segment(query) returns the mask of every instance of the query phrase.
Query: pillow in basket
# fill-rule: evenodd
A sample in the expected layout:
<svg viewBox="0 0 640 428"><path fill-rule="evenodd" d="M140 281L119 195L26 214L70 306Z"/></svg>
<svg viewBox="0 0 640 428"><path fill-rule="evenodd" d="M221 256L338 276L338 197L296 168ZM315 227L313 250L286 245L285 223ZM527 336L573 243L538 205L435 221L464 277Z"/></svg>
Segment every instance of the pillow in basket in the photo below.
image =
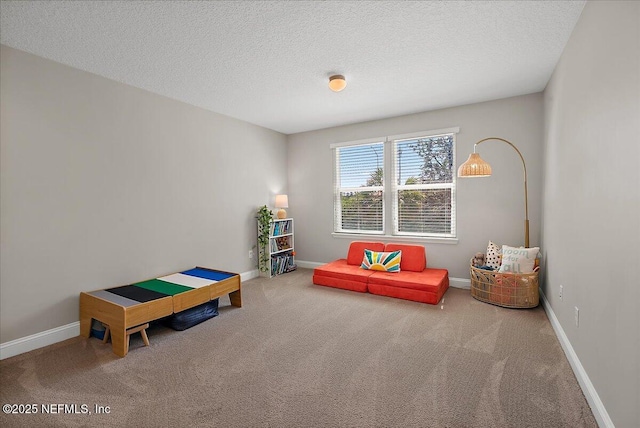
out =
<svg viewBox="0 0 640 428"><path fill-rule="evenodd" d="M500 266L500 262L501 250L499 246L491 241L489 241L487 249L486 260L486 265L490 267L494 270L497 270Z"/></svg>
<svg viewBox="0 0 640 428"><path fill-rule="evenodd" d="M502 250L502 263L500 266L499 272L526 273L530 273L534 271L534 269L536 258L539 252L539 247L528 248L520 247L519 248L503 245Z"/></svg>
<svg viewBox="0 0 640 428"><path fill-rule="evenodd" d="M361 266L361 268L368 270L384 271L389 272L400 272L401 250L390 252L377 252L366 249L364 251L364 257Z"/></svg>

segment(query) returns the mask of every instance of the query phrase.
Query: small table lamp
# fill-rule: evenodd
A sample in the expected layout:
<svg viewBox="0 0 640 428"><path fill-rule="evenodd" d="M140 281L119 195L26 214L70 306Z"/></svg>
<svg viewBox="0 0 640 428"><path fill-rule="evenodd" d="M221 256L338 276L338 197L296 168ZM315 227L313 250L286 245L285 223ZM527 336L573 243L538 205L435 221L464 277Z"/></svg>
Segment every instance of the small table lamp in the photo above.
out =
<svg viewBox="0 0 640 428"><path fill-rule="evenodd" d="M277 213L277 217L278 219L282 219L286 218L287 214L286 210L283 208L288 208L288 195L276 195L275 202L275 206L276 208L280 208L278 212Z"/></svg>

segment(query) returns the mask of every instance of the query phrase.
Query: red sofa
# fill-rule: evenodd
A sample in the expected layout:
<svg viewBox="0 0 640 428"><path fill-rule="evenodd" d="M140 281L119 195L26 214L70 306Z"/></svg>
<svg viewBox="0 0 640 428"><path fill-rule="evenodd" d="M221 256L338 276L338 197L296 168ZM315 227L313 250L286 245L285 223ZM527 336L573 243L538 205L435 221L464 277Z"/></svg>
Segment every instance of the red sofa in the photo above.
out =
<svg viewBox="0 0 640 428"><path fill-rule="evenodd" d="M313 284L328 286L361 292L369 292L375 294L437 305L449 286L448 271L444 269L426 268L426 252L424 246L419 245L372 242L355 241L351 243L346 259L340 259L321 266L314 270ZM367 270L360 268L364 255L365 248L377 252L383 251L387 252L401 250L400 272L395 273Z"/></svg>

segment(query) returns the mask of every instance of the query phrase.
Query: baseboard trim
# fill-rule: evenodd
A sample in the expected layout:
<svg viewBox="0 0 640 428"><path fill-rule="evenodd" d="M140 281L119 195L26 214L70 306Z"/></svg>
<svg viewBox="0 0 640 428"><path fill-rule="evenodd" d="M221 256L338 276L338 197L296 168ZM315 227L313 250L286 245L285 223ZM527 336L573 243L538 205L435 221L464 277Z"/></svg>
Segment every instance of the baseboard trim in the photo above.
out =
<svg viewBox="0 0 640 428"><path fill-rule="evenodd" d="M543 307L570 364L581 388L599 426L607 428L616 428L611 419L595 388L580 361L553 310L541 289L540 294Z"/></svg>
<svg viewBox="0 0 640 428"><path fill-rule="evenodd" d="M471 283L470 279L451 277L449 277L449 283L450 287L458 288L462 289L466 289L470 290L470 283Z"/></svg>
<svg viewBox="0 0 640 428"><path fill-rule="evenodd" d="M0 344L0 360L8 358L43 347L57 343L80 335L80 323L78 321L72 323L11 341Z"/></svg>
<svg viewBox="0 0 640 428"><path fill-rule="evenodd" d="M240 274L242 282L247 281L251 279L256 278L259 276L259 270L257 269L255 269L250 271L244 272Z"/></svg>
<svg viewBox="0 0 640 428"><path fill-rule="evenodd" d="M296 260L296 265L301 268L315 269L317 267L321 266L326 263L321 263L306 261L300 261Z"/></svg>

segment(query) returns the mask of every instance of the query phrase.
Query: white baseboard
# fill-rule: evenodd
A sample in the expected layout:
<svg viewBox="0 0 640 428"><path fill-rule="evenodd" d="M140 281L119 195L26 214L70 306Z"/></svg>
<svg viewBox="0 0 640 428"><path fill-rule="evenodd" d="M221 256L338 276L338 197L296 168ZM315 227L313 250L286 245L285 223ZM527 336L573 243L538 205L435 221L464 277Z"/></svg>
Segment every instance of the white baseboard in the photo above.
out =
<svg viewBox="0 0 640 428"><path fill-rule="evenodd" d="M296 260L296 265L299 267L303 268L314 269L317 267L324 265L326 263L321 263L305 261L300 261Z"/></svg>
<svg viewBox="0 0 640 428"><path fill-rule="evenodd" d="M251 279L255 278L259 276L259 271L258 269L254 269L254 270L246 272L244 272L240 274L242 282L247 281Z"/></svg>
<svg viewBox="0 0 640 428"><path fill-rule="evenodd" d="M465 289L470 289L470 283L471 283L470 279L451 277L449 277L449 283L450 287Z"/></svg>
<svg viewBox="0 0 640 428"><path fill-rule="evenodd" d="M4 359L63 341L80 335L80 323L78 321L72 323L11 341L0 344L0 360Z"/></svg>
<svg viewBox="0 0 640 428"><path fill-rule="evenodd" d="M571 366L581 388L599 426L605 428L615 428L615 427L605 407L595 389L564 331L560 323L541 289L540 294L543 307L560 343Z"/></svg>

